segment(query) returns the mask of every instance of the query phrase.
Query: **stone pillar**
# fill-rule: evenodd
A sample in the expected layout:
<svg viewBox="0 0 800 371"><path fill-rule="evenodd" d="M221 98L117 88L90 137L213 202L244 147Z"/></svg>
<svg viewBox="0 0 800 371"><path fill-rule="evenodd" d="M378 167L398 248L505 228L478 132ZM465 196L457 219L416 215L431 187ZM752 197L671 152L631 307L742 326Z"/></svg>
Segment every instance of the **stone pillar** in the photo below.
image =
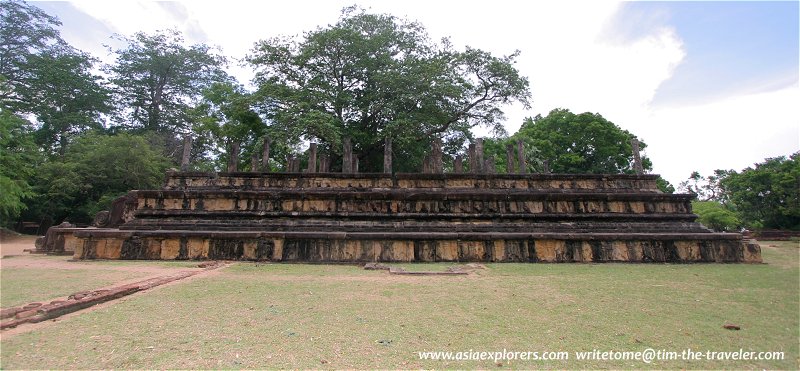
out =
<svg viewBox="0 0 800 371"><path fill-rule="evenodd" d="M351 172L354 173L354 174L359 172L359 159L357 155L352 155L352 159Z"/></svg>
<svg viewBox="0 0 800 371"><path fill-rule="evenodd" d="M267 172L271 171L270 170L269 162L270 154L270 147L271 141L269 137L265 136L264 135L263 142L262 167L262 171Z"/></svg>
<svg viewBox="0 0 800 371"><path fill-rule="evenodd" d="M325 155L321 155L319 161L319 172L321 173L325 173L329 172L330 160L329 156Z"/></svg>
<svg viewBox="0 0 800 371"><path fill-rule="evenodd" d="M475 174L473 173L477 173L478 166L477 163L477 158L476 147L474 143L471 143L468 148L468 156L469 172Z"/></svg>
<svg viewBox="0 0 800 371"><path fill-rule="evenodd" d="M422 167L422 173L431 173L431 166L430 155L428 154L423 158Z"/></svg>
<svg viewBox="0 0 800 371"><path fill-rule="evenodd" d="M384 155L383 172L388 174L392 174L392 139L388 137L385 138L384 151Z"/></svg>
<svg viewBox="0 0 800 371"><path fill-rule="evenodd" d="M442 148L442 144L441 139L435 138L432 143L431 150L431 172L434 173L439 174L443 173Z"/></svg>
<svg viewBox="0 0 800 371"><path fill-rule="evenodd" d="M230 150L227 168L227 172L238 172L238 159L240 147L240 143L235 140L230 140Z"/></svg>
<svg viewBox="0 0 800 371"><path fill-rule="evenodd" d="M317 172L317 165L316 167L317 159L317 144L315 143L310 143L310 146L308 152L308 165L306 171L308 173L313 173Z"/></svg>
<svg viewBox="0 0 800 371"><path fill-rule="evenodd" d="M519 173L522 174L526 174L527 172L527 168L526 157L524 151L524 144L522 140L521 139L516 141L517 148L517 152L519 168Z"/></svg>
<svg viewBox="0 0 800 371"><path fill-rule="evenodd" d="M485 173L490 174L494 174L496 173L495 164L495 159L493 155L486 159L485 160L483 169Z"/></svg>
<svg viewBox="0 0 800 371"><path fill-rule="evenodd" d="M514 174L516 169L515 159L514 156L515 156L514 145L512 144L507 144L506 147L506 155L507 159L506 164L507 173L510 174Z"/></svg>
<svg viewBox="0 0 800 371"><path fill-rule="evenodd" d="M186 135L184 138L183 149L181 163L180 170L185 172L189 170L190 157L191 155L192 139L190 135Z"/></svg>
<svg viewBox="0 0 800 371"><path fill-rule="evenodd" d="M286 172L291 172L295 173L300 171L299 167L300 165L300 158L295 155L290 155L288 156L287 157L287 161Z"/></svg>
<svg viewBox="0 0 800 371"><path fill-rule="evenodd" d="M251 154L251 167L250 171L253 172L257 172L260 170L258 169L259 163L258 152L254 150Z"/></svg>
<svg viewBox="0 0 800 371"><path fill-rule="evenodd" d="M461 155L457 155L454 160L454 173L460 174L463 173L463 160Z"/></svg>
<svg viewBox="0 0 800 371"><path fill-rule="evenodd" d="M343 139L343 148L342 171L344 173L353 173L353 160L351 139L348 136Z"/></svg>
<svg viewBox="0 0 800 371"><path fill-rule="evenodd" d="M476 154L477 169L476 173L485 173L484 149L483 142L483 138L477 138L476 141L476 148L475 146Z"/></svg>
<svg viewBox="0 0 800 371"><path fill-rule="evenodd" d="M549 160L544 160L543 163L543 173L550 173Z"/></svg>
<svg viewBox="0 0 800 371"><path fill-rule="evenodd" d="M634 160L634 169L635 173L640 175L644 173L643 167L640 155L639 141L635 138L631 138L631 143Z"/></svg>

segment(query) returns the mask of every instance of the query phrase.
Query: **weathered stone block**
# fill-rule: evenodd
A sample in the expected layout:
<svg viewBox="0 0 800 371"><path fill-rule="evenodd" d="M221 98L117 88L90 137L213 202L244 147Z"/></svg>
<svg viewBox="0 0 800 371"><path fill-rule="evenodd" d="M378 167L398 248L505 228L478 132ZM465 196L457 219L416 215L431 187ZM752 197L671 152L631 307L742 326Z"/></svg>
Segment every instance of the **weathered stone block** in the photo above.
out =
<svg viewBox="0 0 800 371"><path fill-rule="evenodd" d="M180 256L181 250L181 240L178 238L172 238L164 240L162 243L160 258L163 260L172 260L176 259Z"/></svg>

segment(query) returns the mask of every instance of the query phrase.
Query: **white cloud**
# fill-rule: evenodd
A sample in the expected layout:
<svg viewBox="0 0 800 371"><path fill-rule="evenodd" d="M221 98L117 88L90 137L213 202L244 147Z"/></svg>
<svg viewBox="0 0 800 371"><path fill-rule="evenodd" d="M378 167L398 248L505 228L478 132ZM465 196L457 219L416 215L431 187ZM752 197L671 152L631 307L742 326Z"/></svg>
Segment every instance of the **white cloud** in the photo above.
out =
<svg viewBox="0 0 800 371"><path fill-rule="evenodd" d="M663 108L650 111L648 115L648 125L640 130L640 135L648 144L648 154L654 162L655 170L674 184L686 179L694 169L708 176L716 169L731 169L739 171L766 158L787 155L800 150L800 108L797 104L800 99L800 87L795 86L783 90L743 96L737 96L703 105Z"/></svg>

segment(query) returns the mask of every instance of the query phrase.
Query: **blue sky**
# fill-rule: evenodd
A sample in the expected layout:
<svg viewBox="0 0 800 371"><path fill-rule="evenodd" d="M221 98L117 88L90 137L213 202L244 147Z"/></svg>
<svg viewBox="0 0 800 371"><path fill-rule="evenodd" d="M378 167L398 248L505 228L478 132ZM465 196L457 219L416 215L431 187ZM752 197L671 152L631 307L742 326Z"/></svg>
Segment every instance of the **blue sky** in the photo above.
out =
<svg viewBox="0 0 800 371"><path fill-rule="evenodd" d="M567 108L575 112L596 112L642 139L647 145L646 154L654 162L654 170L676 184L697 170L706 175L717 169L743 169L769 157L788 155L800 149L800 95L798 51L800 30L798 2L633 2L557 0L529 1L507 0L484 1L376 0L210 1L199 0L170 2L81 0L72 2L41 2L35 4L63 21L62 34L67 41L108 63L112 60L104 44L113 44L110 35L173 28L183 32L188 42L216 45L229 57L242 58L258 40L281 35L294 35L335 22L342 8L356 3L372 11L389 13L423 23L433 39L449 36L456 47L473 46L501 56L520 50L517 68L530 79L534 102L531 110L515 105L505 108L507 131L515 133L526 116L545 115L554 108ZM228 71L246 84L252 76L253 69L232 63Z"/></svg>
<svg viewBox="0 0 800 371"><path fill-rule="evenodd" d="M622 21L646 13L652 21L648 27L672 26L683 41L687 56L675 70L673 76L660 86L654 99L654 104L678 104L701 100L709 100L732 94L753 93L782 88L797 83L799 60L798 19L800 12L800 2L635 2L624 4L616 18Z"/></svg>

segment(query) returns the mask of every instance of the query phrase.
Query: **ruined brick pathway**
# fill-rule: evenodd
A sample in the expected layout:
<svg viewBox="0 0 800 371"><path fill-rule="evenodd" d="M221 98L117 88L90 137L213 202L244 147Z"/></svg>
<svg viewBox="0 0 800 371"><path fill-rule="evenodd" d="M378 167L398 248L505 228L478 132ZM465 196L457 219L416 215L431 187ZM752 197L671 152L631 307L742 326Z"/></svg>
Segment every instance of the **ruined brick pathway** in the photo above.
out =
<svg viewBox="0 0 800 371"><path fill-rule="evenodd" d="M32 303L25 305L0 310L0 330L10 329L25 323L36 323L51 319L86 308L169 283L183 279L205 272L225 266L224 262L213 261L202 263L198 266L203 270L185 271L143 280L138 282L94 290L77 292L71 295L65 300L54 300L47 304L37 303Z"/></svg>

